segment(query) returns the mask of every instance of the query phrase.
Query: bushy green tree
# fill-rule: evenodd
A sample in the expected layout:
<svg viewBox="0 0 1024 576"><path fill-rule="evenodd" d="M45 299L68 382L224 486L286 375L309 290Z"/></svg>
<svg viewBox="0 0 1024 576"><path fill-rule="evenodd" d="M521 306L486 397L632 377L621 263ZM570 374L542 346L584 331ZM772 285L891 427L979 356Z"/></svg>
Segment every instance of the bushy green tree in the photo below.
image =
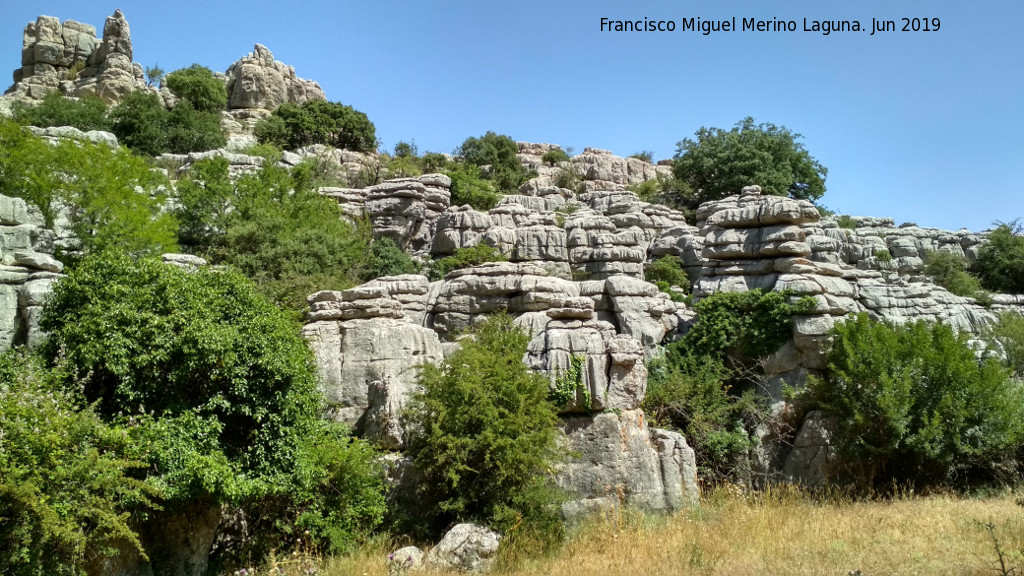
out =
<svg viewBox="0 0 1024 576"><path fill-rule="evenodd" d="M834 327L834 343L828 357L827 377L810 379L808 390L814 403L829 415L843 472L857 481L862 488L883 487L896 484L931 485L966 485L979 480L1015 481L1019 476L1018 456L1024 439L1024 387L993 359L979 361L968 342L969 335L956 333L947 325L918 321L902 326L873 321L864 313Z"/></svg>
<svg viewBox="0 0 1024 576"><path fill-rule="evenodd" d="M483 242L473 246L459 248L450 256L442 258L433 262L428 275L433 280L440 280L449 272L490 262L508 261L506 257L496 248Z"/></svg>
<svg viewBox="0 0 1024 576"><path fill-rule="evenodd" d="M719 357L725 355L740 361L767 356L777 350L792 334L792 316L806 312L813 306L813 300L805 298L793 303L789 303L790 293L756 289L743 292L726 292L714 294L698 302L695 306L698 320L679 345L700 355Z"/></svg>
<svg viewBox="0 0 1024 576"><path fill-rule="evenodd" d="M523 167L518 158L518 146L514 140L508 136L497 134L489 130L485 135L478 138L473 137L467 138L454 153L459 156L467 163L483 168L482 173L486 178L493 181L498 191L502 193L516 193L519 187L529 179L530 173Z"/></svg>
<svg viewBox="0 0 1024 576"><path fill-rule="evenodd" d="M948 252L934 251L926 254L924 259L925 263L924 273L932 277L935 282L955 295L972 297L977 295L981 290L981 285L978 279L967 272L968 266L966 259L962 256Z"/></svg>
<svg viewBox="0 0 1024 576"><path fill-rule="evenodd" d="M690 285L690 281L683 268L683 263L681 259L676 256L670 255L666 255L654 260L644 267L644 271L647 281L654 283L664 292L668 292L670 287L676 286L682 289L685 293L689 292Z"/></svg>
<svg viewBox="0 0 1024 576"><path fill-rule="evenodd" d="M312 185L314 181L279 167L266 165L256 173L245 175L233 181L229 178L227 161L211 159L197 162L188 177L178 185L180 237L190 250L216 263L231 264L257 282L264 294L300 318L306 312L306 295L321 289L342 289L358 283L363 278L369 256L369 227L364 223L352 224L341 218L340 208L334 200L318 194Z"/></svg>
<svg viewBox="0 0 1024 576"><path fill-rule="evenodd" d="M471 164L457 164L444 172L451 178L451 206L468 205L479 211L485 212L496 206L501 198L501 194L497 193L492 182L483 178L479 167Z"/></svg>
<svg viewBox="0 0 1024 576"><path fill-rule="evenodd" d="M166 75L163 80L167 87L179 98L189 103L197 111L214 113L218 114L227 107L227 94L225 82L215 77L210 69L194 63L192 66L174 71Z"/></svg>
<svg viewBox="0 0 1024 576"><path fill-rule="evenodd" d="M141 155L154 156L169 152L174 153L185 153L219 148L226 144L226 139L220 127L219 113L196 110L188 100L179 103L172 112L165 109L158 96L150 93L134 92L125 96L110 112L111 130L122 144Z"/></svg>
<svg viewBox="0 0 1024 576"><path fill-rule="evenodd" d="M988 235L987 242L981 246L972 270L980 277L982 286L989 290L1008 293L1024 293L1024 235L1018 221L1007 223L1001 223Z"/></svg>
<svg viewBox="0 0 1024 576"><path fill-rule="evenodd" d="M134 259L109 253L85 259L58 284L40 324L51 335L42 352L54 362L75 368L64 371L58 382L66 388L81 386L86 398L105 420L129 419L133 440L144 449L150 484L159 488L169 509L195 502L232 505L253 510L252 522L272 529L276 538L305 526L315 530L314 541L341 547L380 522L384 510L380 470L370 465L364 448L349 446L350 441L321 416L324 408L310 351L290 320L256 291L255 286L235 270L210 268L188 271L153 260ZM324 507L332 501L352 509L334 510ZM260 515L259 510L275 510L275 514Z"/></svg>
<svg viewBox="0 0 1024 576"><path fill-rule="evenodd" d="M828 170L811 156L799 140L801 136L785 128L768 123L756 124L753 118L747 117L739 122L730 130L703 127L695 133L696 139L684 139L678 143L673 169L675 176L686 183L693 193L687 202L689 208L696 208L701 203L739 193L745 185L761 185L763 193L817 201L825 192L825 178Z"/></svg>
<svg viewBox="0 0 1024 576"><path fill-rule="evenodd" d="M985 326L982 331L982 336L994 352L998 354L1003 362L1020 378L1024 378L1024 317L1015 312L1004 312L999 314L995 323Z"/></svg>
<svg viewBox="0 0 1024 576"><path fill-rule="evenodd" d="M557 495L551 490L550 467L561 457L556 441L556 407L547 400L549 380L529 369L522 361L530 337L505 313L489 318L461 342L462 347L439 366L425 365L421 379L422 391L413 397L408 408L411 434L407 448L424 480L419 484L422 508L435 531L457 521L473 521L497 528L515 538L514 532L535 532L551 538L561 532Z"/></svg>
<svg viewBox="0 0 1024 576"><path fill-rule="evenodd" d="M364 275L364 280L371 280L378 277L408 274L415 274L419 272L420 266L407 254L403 251L389 238L382 238L373 242L370 247L370 257Z"/></svg>
<svg viewBox="0 0 1024 576"><path fill-rule="evenodd" d="M654 422L661 426L680 431L694 449L700 477L706 482L733 481L746 481L749 473L748 453L756 444L754 436L746 430L746 420L756 413L756 403L749 397L742 399L731 394L729 382L734 375L719 359L708 355L697 355L677 349L651 362L647 389L643 406Z"/></svg>
<svg viewBox="0 0 1024 576"><path fill-rule="evenodd" d="M108 130L107 108L104 102L98 97L89 95L74 99L70 99L64 96L58 91L54 90L46 94L40 103L34 106L21 103L16 104L14 108L14 120L21 124L41 127L64 126L71 126L83 131L100 130Z"/></svg>
<svg viewBox="0 0 1024 576"><path fill-rule="evenodd" d="M299 105L286 102L273 112L272 116L262 121L256 126L255 133L260 142L271 143L285 149L295 149L314 144L326 144L337 148L363 152L373 152L376 148L375 128L365 114L341 103L312 100Z"/></svg>
<svg viewBox="0 0 1024 576"><path fill-rule="evenodd" d="M10 351L0 358L0 565L4 574L16 576L83 575L90 556L114 553L113 545L121 544L141 550L141 544L130 525L154 505L157 491L133 476L145 464L136 459L141 454L125 429L105 423L77 392L53 384L51 375L32 359Z"/></svg>
<svg viewBox="0 0 1024 576"><path fill-rule="evenodd" d="M22 198L39 207L48 223L53 223L58 205L66 205L70 214L72 227L86 254L114 248L137 254L153 254L176 250L174 216L160 211L164 198L160 187L165 181L142 160L121 149L113 149L106 145L83 141L64 140L53 146L22 131L18 125L0 118L0 144L6 152L0 156L0 193Z"/></svg>
<svg viewBox="0 0 1024 576"><path fill-rule="evenodd" d="M569 156L565 151L560 148L552 148L543 154L541 160L550 167L553 167L559 163L569 160Z"/></svg>

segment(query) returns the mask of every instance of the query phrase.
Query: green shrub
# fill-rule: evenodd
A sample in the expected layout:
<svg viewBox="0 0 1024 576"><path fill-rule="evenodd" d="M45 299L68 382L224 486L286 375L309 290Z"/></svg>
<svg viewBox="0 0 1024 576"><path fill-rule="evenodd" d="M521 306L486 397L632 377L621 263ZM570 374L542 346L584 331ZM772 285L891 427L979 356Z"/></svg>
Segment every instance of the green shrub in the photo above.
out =
<svg viewBox="0 0 1024 576"><path fill-rule="evenodd" d="M440 280L451 271L491 262L508 261L506 257L496 248L487 244L481 243L476 245L457 249L452 255L435 261L431 265L428 276L433 280Z"/></svg>
<svg viewBox="0 0 1024 576"><path fill-rule="evenodd" d="M549 166L553 167L561 162L569 161L569 156L565 151L560 148L552 148L543 154L541 160Z"/></svg>
<svg viewBox="0 0 1024 576"><path fill-rule="evenodd" d="M649 367L648 389L642 407L656 425L680 431L685 435L690 446L694 449L700 477L706 482L714 483L726 480L745 481L749 474L748 453L756 444L755 437L744 428L745 421L758 411L750 398L740 399L731 395L728 382L733 376L720 359L705 355L698 355L674 349L662 359L652 361Z"/></svg>
<svg viewBox="0 0 1024 576"><path fill-rule="evenodd" d="M389 238L382 238L373 242L370 247L370 258L363 278L368 281L378 277L408 274L415 274L419 272L420 266L407 254L403 251Z"/></svg>
<svg viewBox="0 0 1024 576"><path fill-rule="evenodd" d="M880 262L884 263L888 263L893 261L893 257L888 249L875 249L873 252L873 256Z"/></svg>
<svg viewBox="0 0 1024 576"><path fill-rule="evenodd" d="M676 256L671 255L667 255L651 261L644 269L645 277L651 283L664 282L669 286L678 286L688 293L690 285L690 282L683 268L683 263L681 259Z"/></svg>
<svg viewBox="0 0 1024 576"><path fill-rule="evenodd" d="M169 152L181 154L218 148L226 145L226 139L220 127L220 113L202 111L193 107L189 101L182 101L171 111L165 110L158 96L148 93L134 92L125 96L110 112L111 130L118 137L120 142L138 154L154 156Z"/></svg>
<svg viewBox="0 0 1024 576"><path fill-rule="evenodd" d="M836 218L837 223L840 228L854 230L857 226L857 220L853 217L849 215L841 215Z"/></svg>
<svg viewBox="0 0 1024 576"><path fill-rule="evenodd" d="M14 106L14 120L21 124L41 127L64 126L71 126L83 131L100 130L109 130L109 122L107 118L107 108L103 101L95 96L84 96L75 100L67 98L57 91L48 92L39 104L34 106L19 103Z"/></svg>
<svg viewBox="0 0 1024 576"><path fill-rule="evenodd" d="M653 164L653 152L647 150L643 150L629 156L629 158L637 159L648 163Z"/></svg>
<svg viewBox="0 0 1024 576"><path fill-rule="evenodd" d="M68 205L71 218L71 225L85 253L95 253L112 247L135 254L157 254L176 250L174 231L176 225L173 216L161 211L164 197L160 190L164 179L149 169L146 162L121 149L113 149L106 145L83 141L64 140L53 146L25 132L15 123L0 118L0 146L5 152L0 158L0 193L24 199L40 208L48 224L52 224L59 204Z"/></svg>
<svg viewBox="0 0 1024 576"><path fill-rule="evenodd" d="M557 187L567 189L577 193L583 192L583 177L579 170L573 166L567 166L559 169L554 178L554 185Z"/></svg>
<svg viewBox="0 0 1024 576"><path fill-rule="evenodd" d="M861 488L891 487L895 485L968 485L979 480L1015 481L1019 476L1017 459L1024 437L1024 389L993 359L978 361L965 333L957 336L949 326L921 321L899 326L876 322L863 313L834 328L834 343L828 357L827 377L811 379L807 387L811 398L831 418L842 473L857 481Z"/></svg>
<svg viewBox="0 0 1024 576"><path fill-rule="evenodd" d="M559 539L561 532L560 508L548 472L561 455L557 446L556 407L548 401L548 379L530 370L522 361L530 338L506 313L490 318L461 341L462 347L439 366L425 365L421 378L422 391L411 399L407 413L411 424L408 451L424 479L419 485L422 497L420 505L434 531L458 521L472 521L494 527L513 539L531 532L545 542Z"/></svg>
<svg viewBox="0 0 1024 576"><path fill-rule="evenodd" d="M531 175L522 165L518 158L518 146L514 140L508 136L489 131L479 138L467 138L455 152L456 156L461 156L466 163L481 167L483 176L494 182L497 190L502 193L517 193L519 187L529 179Z"/></svg>
<svg viewBox="0 0 1024 576"><path fill-rule="evenodd" d="M194 63L192 66L174 71L166 75L163 79L164 84L179 98L189 103L197 111L204 112L219 113L227 107L227 92L225 83L213 75L212 71L205 67Z"/></svg>
<svg viewBox="0 0 1024 576"><path fill-rule="evenodd" d="M791 316L807 312L813 305L813 300L808 297L803 298L794 303L789 303L791 293L756 289L748 291L716 293L698 302L695 306L697 321L683 339L668 347L691 351L699 356L721 357L725 355L737 360L754 359L766 356L777 350L792 335Z"/></svg>
<svg viewBox="0 0 1024 576"><path fill-rule="evenodd" d="M166 75L165 71L157 64L153 66L144 68L144 73L146 78L147 86L153 86L162 87L162 83Z"/></svg>
<svg viewBox="0 0 1024 576"><path fill-rule="evenodd" d="M981 334L991 348L1000 353L1007 366L1012 369L1018 377L1024 377L1024 317L1014 312L1005 312L998 315L996 323L985 326Z"/></svg>
<svg viewBox="0 0 1024 576"><path fill-rule="evenodd" d="M364 152L373 152L376 148L375 128L365 114L341 103L312 100L299 105L286 103L273 112L272 116L259 122L254 130L259 142L273 144L284 149L297 149L313 144L325 144L336 148Z"/></svg>
<svg viewBox="0 0 1024 576"><path fill-rule="evenodd" d="M58 284L40 325L51 334L42 352L75 368L57 382L67 388L79 386L104 420L129 419L133 441L145 449L150 483L160 489L169 510L195 502L226 504L252 510L251 523L271 529L246 546L278 546L286 535L308 526L312 540L341 549L380 522L383 512L382 480L365 447L351 446L332 423L320 419L325 404L317 388L317 377L310 351L292 322L258 293L252 283L233 270L205 268L190 272L152 260L135 260L108 254L83 260ZM278 513L261 515L259 510L274 510ZM74 374L87 375L81 382Z"/></svg>
<svg viewBox="0 0 1024 576"><path fill-rule="evenodd" d="M1017 221L1001 223L988 235L987 242L980 247L973 269L979 278L983 287L991 291L1010 293L1024 293L1024 238L1021 227Z"/></svg>
<svg viewBox="0 0 1024 576"><path fill-rule="evenodd" d="M118 543L141 551L141 544L130 526L154 505L155 490L133 477L144 464L136 460L139 453L125 429L106 424L76 393L52 384L50 375L32 360L9 352L0 358L0 565L3 573L17 576L54 575L84 575L87 562L95 554L113 555L112 546Z"/></svg>
<svg viewBox="0 0 1024 576"><path fill-rule="evenodd" d="M483 178L479 168L470 164L459 164L445 171L451 179L451 206L469 205L475 209L484 212L496 206L502 195L496 192L492 182Z"/></svg>
<svg viewBox="0 0 1024 576"><path fill-rule="evenodd" d="M974 297L981 291L981 285L977 278L967 272L968 264L964 257L949 252L933 251L926 254L924 260L925 264L924 273L932 277L933 281L956 295Z"/></svg>
<svg viewBox="0 0 1024 576"><path fill-rule="evenodd" d="M279 167L267 165L257 172L245 175L233 181L229 178L227 162L221 159L210 159L197 162L188 177L178 184L178 215L182 222L179 233L182 242L193 252L209 258L212 262L233 265L255 281L266 296L299 318L306 314L306 295L318 290L347 288L361 282L369 256L369 228L367 223L352 224L342 218L337 202L315 192L315 178L310 178L298 167L291 172Z"/></svg>

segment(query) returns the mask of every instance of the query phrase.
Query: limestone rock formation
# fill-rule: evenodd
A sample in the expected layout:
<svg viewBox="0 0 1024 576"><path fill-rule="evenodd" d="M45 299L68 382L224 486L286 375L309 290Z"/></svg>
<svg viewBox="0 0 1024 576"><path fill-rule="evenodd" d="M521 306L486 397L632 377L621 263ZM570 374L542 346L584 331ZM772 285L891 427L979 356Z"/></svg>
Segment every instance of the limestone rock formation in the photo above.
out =
<svg viewBox="0 0 1024 576"><path fill-rule="evenodd" d="M287 102L299 104L312 100L326 100L326 96L317 82L298 78L293 67L275 60L271 51L261 44L256 44L253 51L230 66L226 72L229 98L228 107L234 109L256 109L273 110Z"/></svg>
<svg viewBox="0 0 1024 576"><path fill-rule="evenodd" d="M493 566L501 539L501 534L473 524L464 523L455 525L426 555L423 560L424 564L443 571L487 572Z"/></svg>
<svg viewBox="0 0 1024 576"><path fill-rule="evenodd" d="M44 220L39 210L21 199L0 196L0 352L16 345L38 346L45 337L38 325L43 305L52 292L53 285L61 276L63 264L52 256L55 234L44 226Z"/></svg>
<svg viewBox="0 0 1024 576"><path fill-rule="evenodd" d="M579 456L569 460L556 475L559 485L576 496L563 506L563 514L569 518L576 518L597 510L626 505L650 511L673 512L695 505L699 494L696 484L696 467L694 453L680 434L647 427L643 412L638 409L617 412L604 412L592 415L564 416L562 423L569 449Z"/></svg>
<svg viewBox="0 0 1024 576"><path fill-rule="evenodd" d="M17 99L29 101L41 99L47 93L57 89L69 96L96 95L109 104L115 102L127 93L139 90L157 91L147 86L141 65L132 61L133 51L129 26L121 11L117 10L104 24L102 39L97 40L95 27L70 20L61 23L57 18L41 16L33 23L27 24L23 38L22 67L14 72L14 84L6 93Z"/></svg>
<svg viewBox="0 0 1024 576"><path fill-rule="evenodd" d="M368 188L364 207L373 224L374 236L390 238L399 246L413 253L427 253L429 248L439 216L449 208L451 180L448 176L441 174L429 174L413 178L402 178L388 181Z"/></svg>

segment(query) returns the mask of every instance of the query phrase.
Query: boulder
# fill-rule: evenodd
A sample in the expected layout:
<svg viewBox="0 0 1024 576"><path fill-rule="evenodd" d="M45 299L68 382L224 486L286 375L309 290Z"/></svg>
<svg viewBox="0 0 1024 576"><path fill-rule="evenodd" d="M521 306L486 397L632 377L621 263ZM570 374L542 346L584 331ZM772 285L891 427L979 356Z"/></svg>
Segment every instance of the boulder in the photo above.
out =
<svg viewBox="0 0 1024 576"><path fill-rule="evenodd" d="M423 563L437 570L473 572L479 573L489 571L494 563L502 535L486 528L472 524L464 523L455 525L425 556Z"/></svg>

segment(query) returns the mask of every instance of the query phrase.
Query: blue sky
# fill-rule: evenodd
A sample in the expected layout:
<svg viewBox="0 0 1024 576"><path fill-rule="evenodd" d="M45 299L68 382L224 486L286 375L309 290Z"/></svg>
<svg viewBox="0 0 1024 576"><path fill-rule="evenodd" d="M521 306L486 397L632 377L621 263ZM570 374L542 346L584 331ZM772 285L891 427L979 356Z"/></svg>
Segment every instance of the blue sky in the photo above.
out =
<svg viewBox="0 0 1024 576"><path fill-rule="evenodd" d="M351 105L370 116L385 147L413 139L421 151L450 152L467 137L493 130L520 140L609 149L622 156L648 149L659 159L673 156L677 142L703 126L728 128L747 115L802 133L804 146L829 170L824 205L847 214L886 216L927 226L979 229L1024 215L1024 4L1021 0L926 0L844 2L815 0L535 1L268 1L183 3L124 0L109 4L66 0L0 1L0 70L8 74L19 65L22 28L40 13L101 26L115 8L122 8L131 26L136 62L172 70L197 62L220 72L262 42L302 77L319 81L329 99ZM803 21L854 19L869 27L872 18L900 21L902 17L941 18L938 32L831 33L802 32ZM724 32L707 35L680 31L683 18L750 18L796 20L797 32ZM600 32L600 18L675 20L678 29L671 33Z"/></svg>

